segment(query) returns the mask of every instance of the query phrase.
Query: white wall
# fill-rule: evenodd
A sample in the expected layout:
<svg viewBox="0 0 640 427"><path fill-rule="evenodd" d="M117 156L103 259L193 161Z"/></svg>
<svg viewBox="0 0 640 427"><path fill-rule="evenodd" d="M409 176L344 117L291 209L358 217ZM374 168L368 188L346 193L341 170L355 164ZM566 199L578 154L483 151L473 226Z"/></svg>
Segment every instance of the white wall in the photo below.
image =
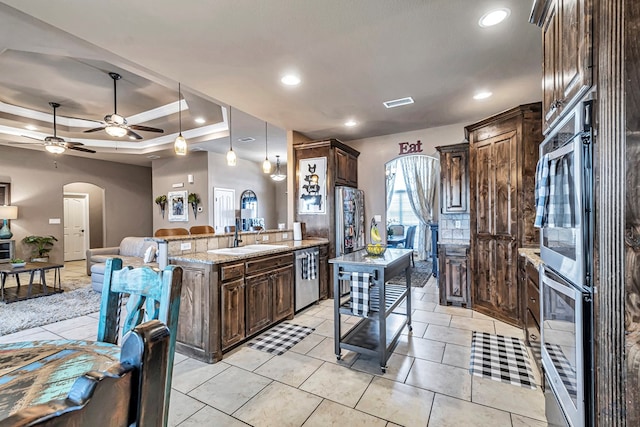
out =
<svg viewBox="0 0 640 427"><path fill-rule="evenodd" d="M424 154L439 157L435 147L460 143L464 140L464 127L468 123L451 125L383 136L350 141L345 143L361 153L358 159L358 187L365 191L365 217L368 222L373 215L382 215L382 224L386 224L385 189L385 163L393 159L401 156L399 143L406 142L414 144L419 140L422 145L422 153L406 153L410 154ZM439 198L439 189L436 197Z"/></svg>

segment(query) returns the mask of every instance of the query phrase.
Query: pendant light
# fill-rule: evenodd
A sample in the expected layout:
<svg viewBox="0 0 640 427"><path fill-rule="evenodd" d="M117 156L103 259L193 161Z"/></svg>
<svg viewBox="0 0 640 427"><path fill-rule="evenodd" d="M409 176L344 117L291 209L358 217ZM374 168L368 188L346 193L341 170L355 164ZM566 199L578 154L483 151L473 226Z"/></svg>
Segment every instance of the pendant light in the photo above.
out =
<svg viewBox="0 0 640 427"><path fill-rule="evenodd" d="M236 160L237 160L235 152L233 151L232 144L232 130L231 111L232 107L230 105L229 108L229 134L230 148L226 155L227 163L228 166L235 166L236 164Z"/></svg>
<svg viewBox="0 0 640 427"><path fill-rule="evenodd" d="M262 165L263 173L267 174L271 172L271 164L269 160L268 159L268 148L267 143L268 139L268 135L267 130L268 124L265 120L265 159Z"/></svg>
<svg viewBox="0 0 640 427"><path fill-rule="evenodd" d="M181 103L182 99L181 92L181 86L179 81L179 134L176 138L174 144L174 148L175 154L183 156L187 154L187 144L185 139L181 133Z"/></svg>
<svg viewBox="0 0 640 427"><path fill-rule="evenodd" d="M271 178L275 181L282 181L286 179L286 175L281 172L280 165L279 155L276 155L276 168L275 172L271 175Z"/></svg>

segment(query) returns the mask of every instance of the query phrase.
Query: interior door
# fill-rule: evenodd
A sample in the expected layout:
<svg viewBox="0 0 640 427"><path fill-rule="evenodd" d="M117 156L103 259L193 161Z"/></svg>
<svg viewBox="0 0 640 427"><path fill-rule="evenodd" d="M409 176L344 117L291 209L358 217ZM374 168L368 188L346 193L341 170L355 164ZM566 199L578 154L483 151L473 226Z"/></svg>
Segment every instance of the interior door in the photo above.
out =
<svg viewBox="0 0 640 427"><path fill-rule="evenodd" d="M88 211L87 195L65 195L64 200L64 261L84 260L86 255L88 231L87 227Z"/></svg>
<svg viewBox="0 0 640 427"><path fill-rule="evenodd" d="M213 209L214 215L214 227L216 233L224 233L224 226L231 226L235 225L235 189L214 188L214 205Z"/></svg>

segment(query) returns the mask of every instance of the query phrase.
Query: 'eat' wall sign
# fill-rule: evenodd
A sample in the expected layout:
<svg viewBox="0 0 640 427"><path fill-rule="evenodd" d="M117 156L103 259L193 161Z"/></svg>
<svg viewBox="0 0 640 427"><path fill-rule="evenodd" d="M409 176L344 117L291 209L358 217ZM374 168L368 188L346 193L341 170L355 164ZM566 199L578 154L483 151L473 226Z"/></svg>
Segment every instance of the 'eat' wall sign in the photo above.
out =
<svg viewBox="0 0 640 427"><path fill-rule="evenodd" d="M414 153L419 153L423 152L422 147L421 141L419 140L415 143L403 142L399 143L399 155Z"/></svg>

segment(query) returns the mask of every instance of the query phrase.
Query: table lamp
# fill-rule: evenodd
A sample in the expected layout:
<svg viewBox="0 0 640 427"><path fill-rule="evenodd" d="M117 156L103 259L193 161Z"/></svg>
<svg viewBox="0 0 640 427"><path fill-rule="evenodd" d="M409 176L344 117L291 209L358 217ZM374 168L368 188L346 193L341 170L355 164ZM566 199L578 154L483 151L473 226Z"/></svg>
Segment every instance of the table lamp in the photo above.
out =
<svg viewBox="0 0 640 427"><path fill-rule="evenodd" d="M18 206L0 206L0 219L3 219L3 225L0 229L0 239L10 239L13 235L8 226L8 220L13 219L18 219Z"/></svg>

